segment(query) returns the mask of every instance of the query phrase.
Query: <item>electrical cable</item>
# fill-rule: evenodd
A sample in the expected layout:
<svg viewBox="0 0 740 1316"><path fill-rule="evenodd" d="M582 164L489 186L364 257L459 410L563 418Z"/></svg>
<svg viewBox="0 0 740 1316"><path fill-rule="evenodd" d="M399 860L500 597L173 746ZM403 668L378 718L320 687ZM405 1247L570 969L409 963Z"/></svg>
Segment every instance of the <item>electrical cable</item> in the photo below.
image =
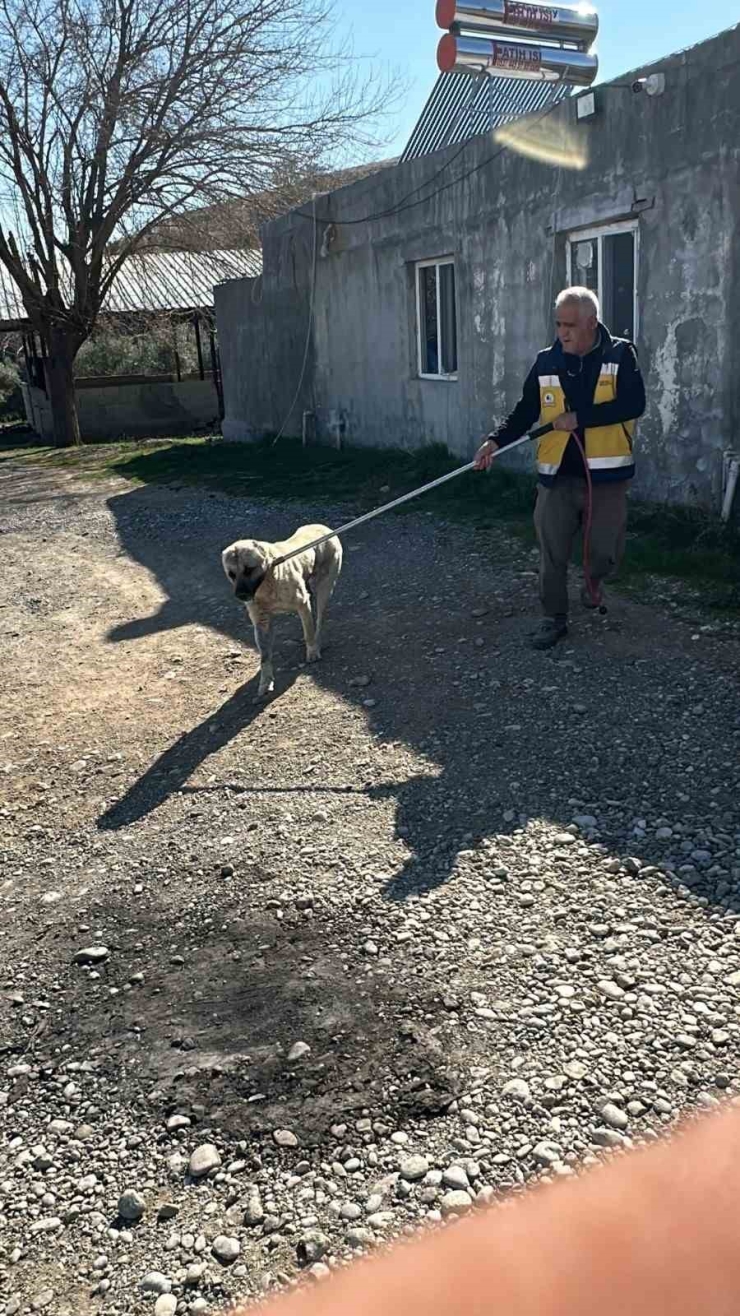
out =
<svg viewBox="0 0 740 1316"><path fill-rule="evenodd" d="M316 196L313 200L314 208L312 269L311 278L307 329L302 364L298 382L290 407L280 428L271 446L275 447L283 434L295 406L298 400L305 376L310 348L313 319L317 271L318 223L315 213Z"/></svg>

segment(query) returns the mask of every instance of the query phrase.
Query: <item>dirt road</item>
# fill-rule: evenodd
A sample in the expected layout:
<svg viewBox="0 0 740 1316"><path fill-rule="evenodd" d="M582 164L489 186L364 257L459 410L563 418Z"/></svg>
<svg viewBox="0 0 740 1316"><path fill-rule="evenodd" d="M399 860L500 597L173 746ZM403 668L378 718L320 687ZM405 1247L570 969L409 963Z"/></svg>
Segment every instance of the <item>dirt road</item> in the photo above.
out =
<svg viewBox="0 0 740 1316"><path fill-rule="evenodd" d="M577 615L569 643L546 656L525 646L536 613L532 555L506 536L440 525L423 512L361 529L348 543L322 663L304 668L297 620L278 632L276 698L253 704L256 664L248 629L221 573L219 550L238 535L281 538L303 520L341 521L348 509L257 505L196 491L78 482L12 465L0 473L0 679L0 1312L175 1312L202 1312L337 1261L422 1221L436 1222L541 1174L568 1175L579 1163L667 1127L682 1112L740 1092L740 655L735 641L617 598L606 620ZM142 1198L126 1218L125 1189Z"/></svg>

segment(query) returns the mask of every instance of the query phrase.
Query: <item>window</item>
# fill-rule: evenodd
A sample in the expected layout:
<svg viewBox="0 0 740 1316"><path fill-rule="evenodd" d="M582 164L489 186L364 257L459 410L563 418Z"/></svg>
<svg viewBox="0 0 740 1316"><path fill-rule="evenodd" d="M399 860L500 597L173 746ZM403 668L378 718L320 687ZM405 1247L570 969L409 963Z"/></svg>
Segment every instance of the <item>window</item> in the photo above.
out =
<svg viewBox="0 0 740 1316"><path fill-rule="evenodd" d="M419 375L426 378L455 378L457 371L457 341L455 285L455 267L452 259L420 262L416 268L416 284L419 361Z"/></svg>
<svg viewBox="0 0 740 1316"><path fill-rule="evenodd" d="M628 222L587 231L570 233L567 244L569 284L585 286L597 293L601 304L603 321L614 336L635 340L639 329L637 289L639 245L637 222Z"/></svg>

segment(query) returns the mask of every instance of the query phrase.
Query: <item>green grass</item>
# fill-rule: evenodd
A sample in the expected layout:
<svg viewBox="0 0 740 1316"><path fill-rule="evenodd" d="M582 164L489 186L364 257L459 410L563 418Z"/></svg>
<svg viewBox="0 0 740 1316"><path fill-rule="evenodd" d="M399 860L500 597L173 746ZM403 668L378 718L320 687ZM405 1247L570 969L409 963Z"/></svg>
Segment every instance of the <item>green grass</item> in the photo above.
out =
<svg viewBox="0 0 740 1316"><path fill-rule="evenodd" d="M43 468L77 471L88 478L120 476L140 484L169 484L204 487L251 499L344 503L352 513L368 510L455 468L461 462L440 445L410 452L394 449L304 447L286 438L275 447L268 441L257 444L231 444L200 437L87 445L78 450L57 450L46 447L21 445L9 435L6 442L0 436L0 460L17 460ZM619 582L635 592L648 576L683 582L697 601L724 614L740 614L740 530L724 526L718 519L692 510L631 501L628 547ZM497 468L488 476L468 473L398 510L425 511L482 528L504 526L525 542L534 542L531 520L535 485L532 477Z"/></svg>

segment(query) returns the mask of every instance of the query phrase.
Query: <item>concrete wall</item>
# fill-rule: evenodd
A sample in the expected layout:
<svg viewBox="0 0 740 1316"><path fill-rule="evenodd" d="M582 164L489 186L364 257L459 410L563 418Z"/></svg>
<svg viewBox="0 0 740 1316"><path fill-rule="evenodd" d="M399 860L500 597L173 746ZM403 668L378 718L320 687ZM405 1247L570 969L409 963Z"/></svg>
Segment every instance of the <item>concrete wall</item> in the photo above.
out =
<svg viewBox="0 0 740 1316"><path fill-rule="evenodd" d="M280 428L297 435L304 408L316 411L320 432L327 438L343 415L349 443L411 447L441 440L462 457L471 455L482 434L513 405L535 352L552 338L550 311L554 294L565 281L565 234L575 229L632 218L639 219L639 350L650 402L638 436L638 487L642 496L719 507L723 451L740 446L740 27L659 63L667 81L663 96L634 95L627 86L607 85L596 89L597 117L578 122L573 100L547 117L546 125L588 157L581 171L550 166L498 147L489 137L392 168L316 201L318 252L307 364L294 406L309 314L313 249L313 221L295 212L266 226L263 236L263 279L234 281L216 289L216 311L222 355L227 438L247 438ZM455 381L420 379L417 374L413 262L449 254L456 261L459 374ZM370 222L338 226L327 250L325 219L344 220L397 208L397 213Z"/></svg>
<svg viewBox="0 0 740 1316"><path fill-rule="evenodd" d="M80 380L77 384L77 398L81 435L85 440L106 439L127 436L149 436L179 432L186 433L194 429L218 425L219 411L216 389L212 379L187 378L180 381L165 379L138 377L105 382ZM36 432L45 439L51 439L53 434L51 411L48 397L43 391L24 382L22 387L27 419Z"/></svg>

